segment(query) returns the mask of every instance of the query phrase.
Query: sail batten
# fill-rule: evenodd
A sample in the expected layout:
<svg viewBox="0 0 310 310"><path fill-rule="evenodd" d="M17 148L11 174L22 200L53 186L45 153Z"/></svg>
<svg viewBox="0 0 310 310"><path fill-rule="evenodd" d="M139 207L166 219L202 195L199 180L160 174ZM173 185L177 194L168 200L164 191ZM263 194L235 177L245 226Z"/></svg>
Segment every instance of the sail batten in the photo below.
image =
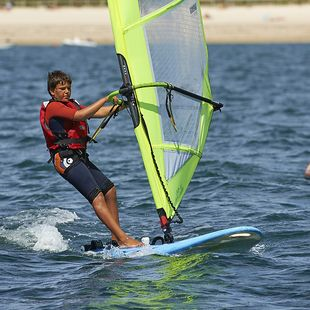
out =
<svg viewBox="0 0 310 310"><path fill-rule="evenodd" d="M202 153L198 151L195 149L184 146L175 145L171 144L154 144L152 145L153 149L157 149L178 152L184 152L189 153L189 154L198 156L200 158L202 157Z"/></svg>
<svg viewBox="0 0 310 310"><path fill-rule="evenodd" d="M128 88L127 92L132 94L129 101L130 108L135 116L135 132L156 206L160 216L164 213L168 220L172 219L175 215L202 155L212 116L216 105L211 99L211 91L208 75L208 60L207 51L199 0L109 0L108 2L115 42L115 48L121 62L120 66L124 83ZM178 85L174 89L168 85Z"/></svg>
<svg viewBox="0 0 310 310"><path fill-rule="evenodd" d="M163 1L158 1L159 0L156 1L152 0L151 6L150 4L144 6L143 8L143 3L147 2L145 1L141 1L140 5L140 9L141 17L138 21L132 24L128 25L124 28L124 33L135 27L137 27L145 24L149 22L153 19L157 18L161 15L164 14L170 9L177 5L184 0L177 0L173 1L169 0L164 1L169 3L167 5L163 5ZM155 9L158 7L160 9Z"/></svg>

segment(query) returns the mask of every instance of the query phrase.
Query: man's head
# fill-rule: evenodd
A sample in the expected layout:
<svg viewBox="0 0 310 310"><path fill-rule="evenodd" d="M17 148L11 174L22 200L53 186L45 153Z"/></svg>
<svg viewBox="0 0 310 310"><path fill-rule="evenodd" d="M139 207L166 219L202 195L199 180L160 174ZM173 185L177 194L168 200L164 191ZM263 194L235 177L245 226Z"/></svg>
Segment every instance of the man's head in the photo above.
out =
<svg viewBox="0 0 310 310"><path fill-rule="evenodd" d="M59 101L67 101L70 99L71 93L71 85L72 81L70 76L67 74L61 71L54 71L48 73L48 78L47 85L49 94L51 95L53 99L55 99Z"/></svg>

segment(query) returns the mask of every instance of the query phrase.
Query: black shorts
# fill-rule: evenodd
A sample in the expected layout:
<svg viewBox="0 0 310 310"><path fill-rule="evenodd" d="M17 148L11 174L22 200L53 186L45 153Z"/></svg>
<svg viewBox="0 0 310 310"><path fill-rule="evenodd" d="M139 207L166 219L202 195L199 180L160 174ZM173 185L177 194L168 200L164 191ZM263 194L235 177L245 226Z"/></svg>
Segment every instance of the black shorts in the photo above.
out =
<svg viewBox="0 0 310 310"><path fill-rule="evenodd" d="M115 185L91 162L88 158L88 156L80 157L75 154L62 156L61 157L60 153L55 153L53 160L54 166L57 172L65 179L70 183L91 203L93 202L97 195L101 192L105 195Z"/></svg>

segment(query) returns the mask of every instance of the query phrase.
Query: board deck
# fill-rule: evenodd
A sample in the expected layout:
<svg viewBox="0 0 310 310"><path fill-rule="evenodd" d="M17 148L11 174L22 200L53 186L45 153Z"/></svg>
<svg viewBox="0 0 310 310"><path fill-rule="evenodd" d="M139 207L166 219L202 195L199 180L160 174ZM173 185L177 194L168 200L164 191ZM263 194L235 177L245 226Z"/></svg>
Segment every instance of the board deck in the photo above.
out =
<svg viewBox="0 0 310 310"><path fill-rule="evenodd" d="M257 244L262 238L263 234L259 229L249 226L240 226L216 231L202 235L170 243L157 245L149 245L142 247L127 248L115 247L108 247L85 252L88 253L98 255L102 255L108 258L116 258L135 257L151 255L169 255L191 250L195 249L203 251L224 247L238 247L240 246L250 248Z"/></svg>

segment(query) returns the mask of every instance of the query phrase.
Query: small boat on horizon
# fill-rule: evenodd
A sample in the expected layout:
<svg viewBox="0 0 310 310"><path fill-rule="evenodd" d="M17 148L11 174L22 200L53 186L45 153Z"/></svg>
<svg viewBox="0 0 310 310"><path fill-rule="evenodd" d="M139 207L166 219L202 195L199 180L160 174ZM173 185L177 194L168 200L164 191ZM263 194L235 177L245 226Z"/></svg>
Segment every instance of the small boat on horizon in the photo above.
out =
<svg viewBox="0 0 310 310"><path fill-rule="evenodd" d="M76 37L72 39L64 39L62 43L62 45L69 46L73 46L90 47L96 47L97 45L98 44L94 41L90 39L81 39L78 37Z"/></svg>
<svg viewBox="0 0 310 310"><path fill-rule="evenodd" d="M10 40L11 39L7 39L4 41L0 41L0 50L8 49L12 47L13 47L13 45Z"/></svg>

